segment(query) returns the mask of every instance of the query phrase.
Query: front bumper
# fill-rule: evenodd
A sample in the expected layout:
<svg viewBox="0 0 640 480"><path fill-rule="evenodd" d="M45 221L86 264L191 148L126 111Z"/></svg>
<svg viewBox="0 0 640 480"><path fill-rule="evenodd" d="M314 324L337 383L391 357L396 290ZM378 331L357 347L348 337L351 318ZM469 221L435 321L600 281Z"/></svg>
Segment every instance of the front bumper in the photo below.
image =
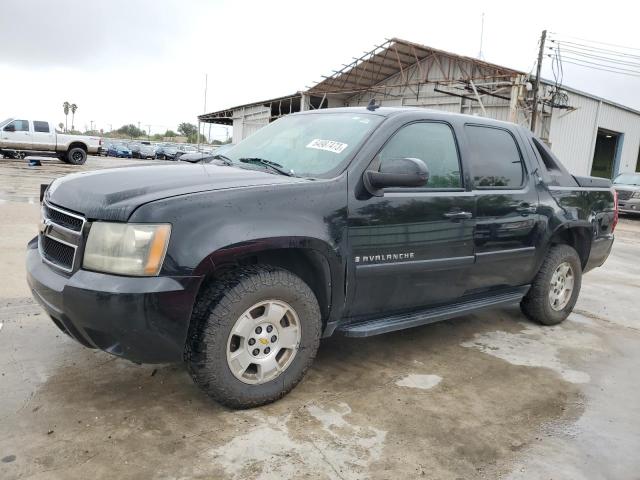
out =
<svg viewBox="0 0 640 480"><path fill-rule="evenodd" d="M43 262L37 248L37 238L28 244L26 263L28 283L34 297L42 306L59 328L84 346L103 350L114 355L139 363L154 363L177 362L182 360L192 310L202 277L128 277L78 270L70 276L65 276Z"/></svg>

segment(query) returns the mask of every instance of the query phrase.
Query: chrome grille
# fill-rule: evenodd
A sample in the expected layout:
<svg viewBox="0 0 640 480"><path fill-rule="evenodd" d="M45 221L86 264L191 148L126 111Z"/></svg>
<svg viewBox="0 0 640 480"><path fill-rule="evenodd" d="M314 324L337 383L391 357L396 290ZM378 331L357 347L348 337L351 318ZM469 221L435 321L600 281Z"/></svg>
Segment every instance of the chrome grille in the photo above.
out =
<svg viewBox="0 0 640 480"><path fill-rule="evenodd" d="M633 193L634 192L630 190L626 190L616 189L618 194L618 198L621 200L626 200L630 199Z"/></svg>
<svg viewBox="0 0 640 480"><path fill-rule="evenodd" d="M43 257L51 263L67 271L71 271L73 268L75 253L75 248L51 237L44 236L41 243L42 249L41 249Z"/></svg>
<svg viewBox="0 0 640 480"><path fill-rule="evenodd" d="M42 223L39 238L39 249L43 261L70 274L76 269L78 250L82 243L82 238L85 221L84 217L52 205L46 201L42 204Z"/></svg>
<svg viewBox="0 0 640 480"><path fill-rule="evenodd" d="M68 229L78 232L82 230L84 219L74 215L69 214L61 210L46 204L43 207L43 217L49 219L54 223Z"/></svg>

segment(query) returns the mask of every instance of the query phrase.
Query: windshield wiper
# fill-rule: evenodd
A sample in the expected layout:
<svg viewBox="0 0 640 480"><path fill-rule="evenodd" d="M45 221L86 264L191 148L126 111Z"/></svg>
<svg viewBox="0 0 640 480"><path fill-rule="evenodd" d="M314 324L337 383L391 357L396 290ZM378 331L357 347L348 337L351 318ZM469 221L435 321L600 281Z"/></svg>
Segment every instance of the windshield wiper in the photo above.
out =
<svg viewBox="0 0 640 480"><path fill-rule="evenodd" d="M294 172L290 170L286 170L283 166L276 162L275 162L257 157L250 157L248 158L240 158L239 161L245 163L252 164L256 164L267 167L283 175L292 177L295 176Z"/></svg>
<svg viewBox="0 0 640 480"><path fill-rule="evenodd" d="M222 160L224 164L228 166L232 166L233 165L233 161L228 157L222 154L217 154L210 158L215 159L217 159Z"/></svg>

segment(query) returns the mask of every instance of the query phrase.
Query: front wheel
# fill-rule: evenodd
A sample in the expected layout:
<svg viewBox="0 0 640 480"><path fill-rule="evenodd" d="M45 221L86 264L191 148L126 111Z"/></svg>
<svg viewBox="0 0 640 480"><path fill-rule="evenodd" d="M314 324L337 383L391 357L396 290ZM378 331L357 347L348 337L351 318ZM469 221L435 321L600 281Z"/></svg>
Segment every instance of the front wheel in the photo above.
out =
<svg viewBox="0 0 640 480"><path fill-rule="evenodd" d="M194 310L191 329L185 355L188 368L196 384L215 400L232 408L250 408L273 402L286 394L298 384L316 356L321 332L321 315L315 295L304 281L289 271L269 266L244 268L210 286L201 294Z"/></svg>
<svg viewBox="0 0 640 480"><path fill-rule="evenodd" d="M581 287L582 269L581 262L576 250L567 245L556 245L550 249L539 271L534 280L531 288L521 303L521 307L526 316L533 320L545 325L555 325L565 320L573 309L577 301Z"/></svg>
<svg viewBox="0 0 640 480"><path fill-rule="evenodd" d="M81 165L85 163L87 158L87 152L83 148L79 147L75 147L70 149L67 153L67 162L74 165Z"/></svg>

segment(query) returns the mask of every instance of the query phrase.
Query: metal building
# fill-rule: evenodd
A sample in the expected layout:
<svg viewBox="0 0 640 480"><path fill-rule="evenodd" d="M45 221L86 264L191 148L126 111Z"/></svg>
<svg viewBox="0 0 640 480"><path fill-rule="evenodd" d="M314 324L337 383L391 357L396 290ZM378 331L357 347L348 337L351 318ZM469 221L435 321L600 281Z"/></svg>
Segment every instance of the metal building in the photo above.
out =
<svg viewBox="0 0 640 480"><path fill-rule="evenodd" d="M348 106L364 106L373 98L384 106L402 106L421 107L489 117L529 126L533 107L533 82L526 73L472 58L458 55L395 38L389 40L327 76L311 88L285 96L229 108L199 116L200 122L233 125L233 141L238 142L279 117L302 110ZM537 135L548 143L567 168L575 174L611 177L620 172L640 169L640 112L604 99L541 79L539 93Z"/></svg>

